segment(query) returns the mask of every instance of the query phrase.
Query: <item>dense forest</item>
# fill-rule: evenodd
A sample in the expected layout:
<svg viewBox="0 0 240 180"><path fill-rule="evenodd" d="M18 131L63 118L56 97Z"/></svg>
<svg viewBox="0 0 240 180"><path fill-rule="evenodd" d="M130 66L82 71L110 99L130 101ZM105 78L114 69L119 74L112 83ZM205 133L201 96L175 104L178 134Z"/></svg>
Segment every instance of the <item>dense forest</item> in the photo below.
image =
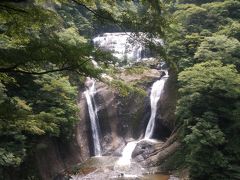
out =
<svg viewBox="0 0 240 180"><path fill-rule="evenodd" d="M174 12L176 24L173 25L176 31L170 38L167 50L169 58L176 63L178 68L179 98L176 111L177 122L181 129L180 137L184 145L184 160L190 169L190 177L193 179L239 179L239 152L240 142L237 136L239 129L239 118L240 78L239 74L240 46L239 38L240 26L240 5L239 1L230 0L220 1L188 1L182 0L170 10Z"/></svg>
<svg viewBox="0 0 240 180"><path fill-rule="evenodd" d="M177 134L177 139L182 145L174 155L176 167L180 169L188 169L190 179L232 179L240 179L240 140L238 136L240 128L240 2L236 0L135 0L131 1L85 0L54 0L50 1L38 0L2 0L0 4L0 145L0 179L12 179L14 174L15 179L39 179L37 171L32 165L36 149L44 148L39 142L41 138L48 137L60 139L64 142L70 142L73 137L73 128L79 119L78 114L79 110L76 102L78 90L84 86L85 78L89 76L101 80L101 73L113 73L114 69L122 65L110 52L94 46L92 38L99 34L106 32L132 32L133 40L139 41L149 48L158 59L164 59L172 71L176 72L178 93L175 115L176 116L175 127ZM160 38L164 41L163 45L154 43L154 38ZM96 67L92 61L94 59L101 68ZM140 36L143 31L146 36Z"/></svg>

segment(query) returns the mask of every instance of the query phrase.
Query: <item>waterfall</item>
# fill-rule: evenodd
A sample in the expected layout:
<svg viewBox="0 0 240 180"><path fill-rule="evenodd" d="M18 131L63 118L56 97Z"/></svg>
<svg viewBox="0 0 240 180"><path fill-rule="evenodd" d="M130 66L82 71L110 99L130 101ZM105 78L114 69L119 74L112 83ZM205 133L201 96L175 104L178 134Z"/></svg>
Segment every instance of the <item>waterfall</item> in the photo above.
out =
<svg viewBox="0 0 240 180"><path fill-rule="evenodd" d="M100 136L100 132L99 121L97 113L97 107L94 98L95 92L96 94L95 85L95 80L93 79L89 79L88 78L87 83L91 82L90 83L88 87L85 91L84 94L86 98L87 102L90 119L91 125L92 135L93 139L94 151L94 155L97 156L101 156L101 151Z"/></svg>
<svg viewBox="0 0 240 180"><path fill-rule="evenodd" d="M141 43L137 42L131 43L129 42L131 34L130 32L122 32L118 33L105 33L102 35L98 36L93 39L94 44L99 47L110 51L113 55L114 56L121 60L123 60L126 58L129 60L136 61L140 61L142 58L141 53L144 49L143 45Z"/></svg>
<svg viewBox="0 0 240 180"><path fill-rule="evenodd" d="M138 142L136 141L131 141L133 142L129 142L124 148L122 152L122 156L120 158L117 162L117 165L123 166L130 165L131 161L132 152L133 152Z"/></svg>
<svg viewBox="0 0 240 180"><path fill-rule="evenodd" d="M129 32L120 32L118 33L105 33L98 36L93 39L94 45L102 49L108 50L108 51L112 52L112 55L121 60L125 60L125 59L138 62L143 59L142 55L145 48L140 42L136 41L133 43L129 42L134 39L130 39L132 34ZM95 102L94 101L94 95L95 91L94 86L95 81L90 80L93 81L91 86L85 91L85 95L87 100L89 113L90 115L92 132L93 136L94 146L94 151L95 155L101 155L101 148L99 138L99 125ZM145 139L150 139L153 133L154 128L155 124L155 118L157 110L157 104L159 100L163 90L165 82L168 76L168 72L164 70L165 75L159 80L154 83L152 87L150 99L151 99L151 117L148 124L145 135ZM117 162L118 165L128 165L131 163L131 159L132 153L136 146L139 141L132 141L127 144L123 150L121 158ZM154 44L164 45L161 39L153 38L152 40ZM146 39L144 32L139 34ZM102 76L105 77L104 73Z"/></svg>
<svg viewBox="0 0 240 180"><path fill-rule="evenodd" d="M112 55L119 59L121 61L125 61L126 59L129 63L142 61L144 60L151 59L149 52L149 48L146 48L146 44L144 45L143 41L151 41L152 44L159 46L163 46L163 40L156 37L152 37L150 38L144 33L140 32L137 37L134 33L128 32L117 32L113 33L104 33L92 39L95 46L100 48L104 50L111 51Z"/></svg>
<svg viewBox="0 0 240 180"><path fill-rule="evenodd" d="M152 85L150 97L151 105L151 115L145 132L145 136L144 139L150 139L152 137L155 126L155 120L157 109L157 104L162 94L164 87L166 81L169 76L168 77L168 72L167 70L163 70L163 71L165 74L161 79L157 81Z"/></svg>

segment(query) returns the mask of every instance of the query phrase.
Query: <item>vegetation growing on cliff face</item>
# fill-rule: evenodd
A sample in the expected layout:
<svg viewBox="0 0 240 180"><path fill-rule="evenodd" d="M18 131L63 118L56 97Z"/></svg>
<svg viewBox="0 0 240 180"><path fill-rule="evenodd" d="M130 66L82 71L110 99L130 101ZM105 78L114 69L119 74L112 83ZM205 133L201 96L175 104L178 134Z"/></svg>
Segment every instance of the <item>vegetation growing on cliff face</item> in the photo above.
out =
<svg viewBox="0 0 240 180"><path fill-rule="evenodd" d="M239 40L240 2L235 0L211 0L199 1L181 0L171 6L170 10L174 13L175 19L175 23L171 25L174 33L170 34L167 45L168 55L171 61L175 62L179 71L178 79L179 83L179 97L176 114L177 116L177 122L181 127L181 138L184 147L185 153L181 155L185 157L184 163L190 170L190 179L239 179L240 175L240 168L238 163L240 160L240 142L238 137L239 127L240 81L239 76L240 44Z"/></svg>
<svg viewBox="0 0 240 180"><path fill-rule="evenodd" d="M126 83L122 80L113 80L109 83L110 85L110 86L118 92L120 96L125 97L130 95L131 94L135 94L139 95L143 97L147 95L145 91L142 89L138 87L135 87L137 86L132 84L134 83L128 84Z"/></svg>
<svg viewBox="0 0 240 180"><path fill-rule="evenodd" d="M126 74L130 74L128 75L135 74L142 74L147 70L150 68L143 66L135 66L137 67L132 67L126 68Z"/></svg>

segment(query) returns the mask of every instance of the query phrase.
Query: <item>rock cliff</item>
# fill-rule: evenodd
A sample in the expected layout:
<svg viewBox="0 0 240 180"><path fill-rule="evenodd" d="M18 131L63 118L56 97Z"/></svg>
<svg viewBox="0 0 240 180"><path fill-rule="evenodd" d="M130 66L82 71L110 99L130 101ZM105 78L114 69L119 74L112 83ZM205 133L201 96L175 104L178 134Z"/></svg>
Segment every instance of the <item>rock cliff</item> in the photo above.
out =
<svg viewBox="0 0 240 180"><path fill-rule="evenodd" d="M149 96L151 86L153 82L160 78L161 72L155 69L148 69L140 73L127 73L124 70L117 75L119 79L123 81L126 85L134 84L134 87L141 88L147 93L145 94L140 93L137 91L132 91L127 94L122 95L119 89L107 82L106 83L98 81L96 83L96 92L95 99L97 106L99 121L101 132L101 143L103 151L103 155L111 155L120 156L123 148L127 142L133 139L139 139L143 137L151 112ZM87 104L83 92L85 88L80 86L78 95L79 121L75 127L74 136L71 142L66 143L55 139L43 139L42 143L45 147L37 151L36 162L40 173L43 179L52 179L58 173L65 169L69 168L86 160L93 155L92 149L93 145L91 133L90 121ZM161 98L158 104L158 110L156 120L157 124L154 137L164 141L169 137L174 127L174 114L176 99L176 93L175 89L176 81L174 74L170 72L170 77L165 85L163 98ZM156 165L159 160L167 157L163 155L160 155L163 149L167 151L173 151L173 149L179 145L174 143L176 142L168 140L168 144L158 143L158 145L154 145L141 143L141 145L137 147L133 155L134 159L144 165ZM148 152L140 150L149 148Z"/></svg>

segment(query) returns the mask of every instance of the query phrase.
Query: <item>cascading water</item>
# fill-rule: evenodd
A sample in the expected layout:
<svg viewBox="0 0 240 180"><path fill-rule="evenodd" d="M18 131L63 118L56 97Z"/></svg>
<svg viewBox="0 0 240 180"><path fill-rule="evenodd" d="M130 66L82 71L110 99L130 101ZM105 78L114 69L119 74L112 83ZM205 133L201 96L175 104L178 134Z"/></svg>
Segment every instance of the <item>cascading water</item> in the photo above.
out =
<svg viewBox="0 0 240 180"><path fill-rule="evenodd" d="M101 151L100 136L100 132L99 121L97 113L97 107L94 98L95 92L96 94L95 85L95 80L93 79L88 79L88 83L90 84L86 90L85 90L84 94L86 98L87 102L88 108L91 124L92 135L93 139L94 151L94 155L97 156L101 156Z"/></svg>
<svg viewBox="0 0 240 180"><path fill-rule="evenodd" d="M144 139L150 139L152 137L155 126L155 120L157 109L157 104L162 94L164 87L166 81L169 76L168 77L168 72L167 70L163 70L163 71L165 74L161 79L153 83L150 96L151 106L151 115L145 132L145 136Z"/></svg>
<svg viewBox="0 0 240 180"><path fill-rule="evenodd" d="M117 161L117 165L121 166L125 166L130 165L131 161L132 153L134 150L137 144L137 141L131 141L133 142L129 142L125 147L122 152L122 154L121 158Z"/></svg>
<svg viewBox="0 0 240 180"><path fill-rule="evenodd" d="M94 38L93 41L94 45L107 50L111 51L113 55L119 59L123 60L126 58L133 61L138 61L142 60L142 52L145 48L141 43L137 42L133 43L128 42L131 37L131 33L129 32L125 33L121 32L119 33L105 33L101 35ZM154 83L152 87L150 99L151 99L151 115L145 134L145 139L150 139L153 133L155 125L155 118L157 110L157 104L159 100L163 90L165 82L168 76L168 72L164 71L166 75L159 80ZM99 131L98 119L95 107L94 98L94 82L89 89L85 91L85 95L87 100L91 120L92 128L94 143L94 149L95 155L99 155L101 151L101 148L99 139L99 135L98 131ZM117 165L123 166L130 165L131 161L132 152L133 152L137 144L137 143L141 141L133 141L128 143L123 150L121 158L118 160ZM154 39L155 43L159 44L163 44L161 39ZM142 33L143 37L145 35Z"/></svg>
<svg viewBox="0 0 240 180"><path fill-rule="evenodd" d="M150 140L151 136L152 137L155 126L155 120L157 109L157 104L162 94L164 87L166 81L169 76L167 70L162 70L165 74L161 79L156 81L152 86L150 97L151 105L151 116L148 123L145 133L145 134L144 140ZM141 141L133 141L128 143L123 150L121 158L117 161L117 165L124 166L129 166L131 163L131 159L132 153L134 150L137 144L143 140L139 140Z"/></svg>
<svg viewBox="0 0 240 180"><path fill-rule="evenodd" d="M162 70L166 74L160 78L160 80L156 81L152 86L150 97L151 103L151 116L148 124L146 130L144 139L132 141L130 142L123 148L122 155L120 158L109 156L95 157L91 158L89 162L86 162L85 167L87 171L91 170L91 163L94 171L86 175L86 177L84 173L78 176L72 176L73 179L129 179L158 179L159 175L149 177L144 175L150 171L144 168L140 164L136 162L132 162L132 153L136 150L135 154L137 159L145 159L146 155L152 152L153 145L157 142L153 139L149 139L152 137L155 126L155 119L157 111L157 104L162 94L164 87L166 81L168 77L168 70ZM95 46L99 46L101 48L112 51L114 56L122 60L125 58L135 61L143 60L142 57L142 51L144 48L140 43L130 44L127 39L129 38L129 33L105 33L93 39ZM96 104L94 100L94 96L96 92L95 87L95 80L88 78L86 82L86 86L88 87L84 93L86 98L91 124L92 134L94 146L94 154L97 156L101 155L100 133L99 122ZM110 77L106 74L102 74L101 77L111 81L113 77ZM100 68L95 61L91 61L96 68ZM156 39L156 42L162 44L161 39ZM160 63L161 69L164 69L165 63L161 64ZM118 153L120 147L113 152ZM168 178L164 174L164 179ZM110 148L114 148L117 146L113 146ZM160 179L163 178L160 174ZM136 148L137 144L139 146Z"/></svg>
<svg viewBox="0 0 240 180"><path fill-rule="evenodd" d="M138 61L142 59L142 55L141 55L144 48L142 44L138 42L136 42L133 44L130 43L129 40L131 34L130 32L126 32L126 33L121 32L119 33L105 33L102 35L94 38L93 40L94 44L100 47L108 50L112 52L113 56L117 57L119 59L124 60L126 57L128 60L137 61Z"/></svg>

